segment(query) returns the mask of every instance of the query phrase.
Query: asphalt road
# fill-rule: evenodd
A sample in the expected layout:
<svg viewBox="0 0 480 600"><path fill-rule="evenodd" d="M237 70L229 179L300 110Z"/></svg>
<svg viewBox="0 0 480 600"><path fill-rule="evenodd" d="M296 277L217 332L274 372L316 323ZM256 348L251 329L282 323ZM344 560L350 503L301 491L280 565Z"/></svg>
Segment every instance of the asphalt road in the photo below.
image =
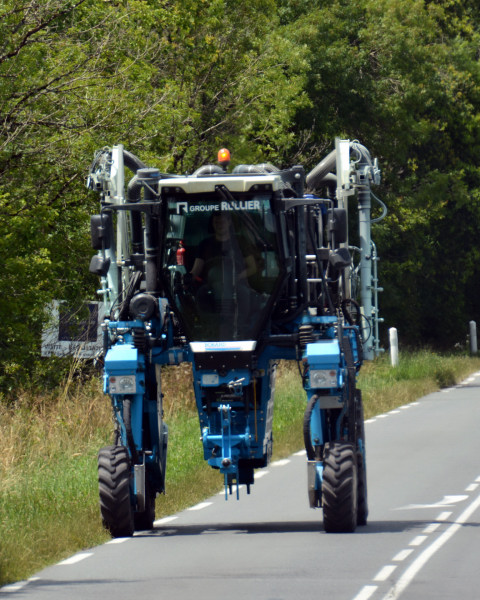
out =
<svg viewBox="0 0 480 600"><path fill-rule="evenodd" d="M250 496L241 488L239 501L233 496L226 502L222 493L181 513L156 522L155 530L126 539L119 539L74 556L37 574L29 580L0 589L0 597L31 600L146 599L187 600L243 600L338 600L397 599L408 600L479 599L480 577L478 558L480 554L480 372L454 388L426 396L419 401L366 422L368 486L370 512L368 525L351 534L327 534L323 531L321 510L310 510L307 499L305 455L301 452L258 473Z"/></svg>

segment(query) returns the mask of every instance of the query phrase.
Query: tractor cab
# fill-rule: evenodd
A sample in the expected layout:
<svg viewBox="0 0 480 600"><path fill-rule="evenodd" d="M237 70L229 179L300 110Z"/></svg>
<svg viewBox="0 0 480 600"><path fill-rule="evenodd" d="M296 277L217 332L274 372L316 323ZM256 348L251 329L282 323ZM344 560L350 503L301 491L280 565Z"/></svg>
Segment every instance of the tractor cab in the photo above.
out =
<svg viewBox="0 0 480 600"><path fill-rule="evenodd" d="M162 186L162 199L167 212L163 223L163 250L161 262L161 279L167 295L189 341L225 341L256 340L269 313L284 279L284 262L281 250L280 222L275 212L275 197L282 180L276 175L235 176L231 175L210 177L188 177L175 179L172 185Z"/></svg>

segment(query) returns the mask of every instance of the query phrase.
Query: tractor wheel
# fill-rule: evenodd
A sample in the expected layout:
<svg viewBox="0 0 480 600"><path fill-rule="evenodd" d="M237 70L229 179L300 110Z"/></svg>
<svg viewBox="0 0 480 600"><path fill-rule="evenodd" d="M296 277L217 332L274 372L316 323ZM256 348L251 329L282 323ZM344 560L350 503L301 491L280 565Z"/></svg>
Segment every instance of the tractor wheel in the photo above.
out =
<svg viewBox="0 0 480 600"><path fill-rule="evenodd" d="M357 458L353 444L340 442L331 442L325 446L322 492L322 500L324 524L325 531L334 533L353 532L357 524Z"/></svg>
<svg viewBox="0 0 480 600"><path fill-rule="evenodd" d="M129 537L133 535L134 529L134 522L130 494L131 473L129 456L126 448L122 446L108 446L99 450L98 459L98 470L100 505L101 514L104 525L109 531L113 537Z"/></svg>
<svg viewBox="0 0 480 600"><path fill-rule="evenodd" d="M145 502L145 510L142 512L134 512L134 525L135 531L149 530L153 529L153 525L155 518L155 492L152 493L148 484L147 483L145 491L146 495Z"/></svg>

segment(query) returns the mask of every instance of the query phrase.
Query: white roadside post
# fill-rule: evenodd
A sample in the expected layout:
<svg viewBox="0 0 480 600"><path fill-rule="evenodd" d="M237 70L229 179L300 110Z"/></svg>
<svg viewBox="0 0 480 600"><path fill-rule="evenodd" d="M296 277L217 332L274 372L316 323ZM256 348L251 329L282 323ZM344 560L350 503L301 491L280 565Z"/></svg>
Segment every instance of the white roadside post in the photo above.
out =
<svg viewBox="0 0 480 600"><path fill-rule="evenodd" d="M474 355L477 354L477 339L476 322L472 320L469 323L469 336L470 350L470 354Z"/></svg>
<svg viewBox="0 0 480 600"><path fill-rule="evenodd" d="M398 337L396 328L390 328L389 331L390 353L391 359L391 365L394 367L398 366L399 359L398 350Z"/></svg>

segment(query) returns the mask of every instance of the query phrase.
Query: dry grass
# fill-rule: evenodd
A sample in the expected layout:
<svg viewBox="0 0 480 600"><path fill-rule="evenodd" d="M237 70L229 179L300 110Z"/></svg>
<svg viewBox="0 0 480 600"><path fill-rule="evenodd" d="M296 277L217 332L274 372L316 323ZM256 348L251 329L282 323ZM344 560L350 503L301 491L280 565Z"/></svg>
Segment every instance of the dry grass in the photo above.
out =
<svg viewBox="0 0 480 600"><path fill-rule="evenodd" d="M107 540L109 535L102 529L98 506L97 473L97 449L112 442L112 424L110 400L102 394L99 379L73 382L73 369L60 393L37 396L27 393L21 393L10 407L0 402L0 531L0 585L26 578L41 568L75 552ZM198 420L191 383L191 368L187 365L163 368L163 384L166 419L169 425L169 455L167 467L167 495L157 499L157 517L168 515L200 501L222 488L222 478L204 463ZM363 366L358 385L363 389L366 416L370 417L411 401L442 386L463 379L467 374L480 369L480 359L462 356L440 357L427 352L401 357L400 367L392 369L386 356ZM278 375L274 417L274 458L280 458L302 447L302 422L305 405L305 398L296 364L282 362Z"/></svg>
<svg viewBox="0 0 480 600"><path fill-rule="evenodd" d="M0 513L2 517L0 525L0 582L15 581L51 562L68 555L80 548L104 541L107 537L99 522L96 493L96 470L95 457L99 447L111 439L111 414L109 402L100 395L98 382L91 380L82 385L64 387L62 394L32 397L26 393L21 394L10 407L0 404L0 478L2 485L0 492Z"/></svg>

